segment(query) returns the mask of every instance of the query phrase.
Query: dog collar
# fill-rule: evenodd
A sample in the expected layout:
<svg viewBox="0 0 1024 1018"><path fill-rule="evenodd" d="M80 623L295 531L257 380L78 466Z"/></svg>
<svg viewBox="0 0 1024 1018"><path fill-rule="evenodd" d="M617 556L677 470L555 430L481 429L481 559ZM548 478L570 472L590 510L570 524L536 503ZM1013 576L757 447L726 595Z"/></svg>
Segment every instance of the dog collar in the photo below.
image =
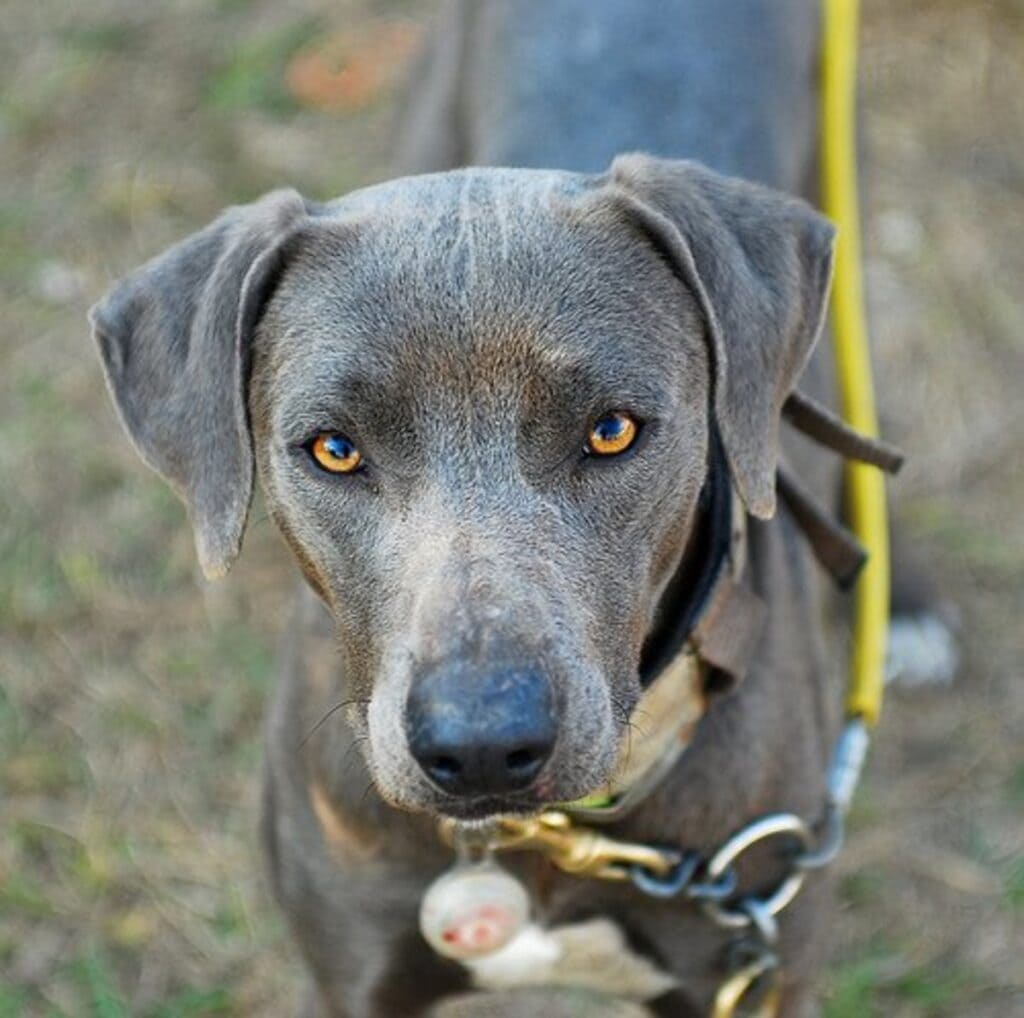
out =
<svg viewBox="0 0 1024 1018"><path fill-rule="evenodd" d="M744 678L760 634L765 615L763 601L744 583L746 556L746 516L731 483L724 457L716 441L703 500L706 504L693 542L700 557L686 553L678 575L668 584L669 591L682 580L688 588L681 610L667 594L661 612L674 611L680 620L659 640L660 646L648 655L641 673L644 689L631 715L610 784L588 796L563 805L562 810L576 818L599 823L617 821L633 810L661 781L682 755L706 709L712 677L731 687Z"/></svg>

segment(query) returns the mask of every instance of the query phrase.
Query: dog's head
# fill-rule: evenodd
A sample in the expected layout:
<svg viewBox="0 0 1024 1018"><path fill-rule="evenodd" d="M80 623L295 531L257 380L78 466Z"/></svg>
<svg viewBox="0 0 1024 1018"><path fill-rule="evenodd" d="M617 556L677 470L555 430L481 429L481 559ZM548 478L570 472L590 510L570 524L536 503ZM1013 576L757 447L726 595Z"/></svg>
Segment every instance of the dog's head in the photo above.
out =
<svg viewBox="0 0 1024 1018"><path fill-rule="evenodd" d="M772 515L780 407L805 363L821 325L830 274L833 229L805 204L688 164L630 155L601 176L484 169L397 180L321 206L284 191L234 210L122 281L92 314L113 398L140 454L175 486L187 503L205 572L222 575L238 551L257 472L270 508L307 578L334 614L352 722L367 739L370 768L384 797L399 805L470 817L576 798L606 782L640 685L637 669L663 593L684 555L708 468L710 435L716 428L737 490L753 516Z"/></svg>

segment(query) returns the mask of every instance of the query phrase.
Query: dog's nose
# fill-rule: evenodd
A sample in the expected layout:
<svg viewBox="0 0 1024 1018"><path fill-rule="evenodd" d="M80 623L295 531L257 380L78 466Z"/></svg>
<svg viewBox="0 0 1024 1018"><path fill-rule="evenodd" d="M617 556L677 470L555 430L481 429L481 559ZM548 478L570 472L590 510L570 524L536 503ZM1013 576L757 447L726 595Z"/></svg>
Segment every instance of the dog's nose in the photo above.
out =
<svg viewBox="0 0 1024 1018"><path fill-rule="evenodd" d="M467 797L504 794L523 789L537 776L553 749L557 734L557 721L552 687L544 676L530 669L505 669L479 675L457 668L433 672L415 681L407 703L406 724L411 753L430 780L447 793Z"/></svg>

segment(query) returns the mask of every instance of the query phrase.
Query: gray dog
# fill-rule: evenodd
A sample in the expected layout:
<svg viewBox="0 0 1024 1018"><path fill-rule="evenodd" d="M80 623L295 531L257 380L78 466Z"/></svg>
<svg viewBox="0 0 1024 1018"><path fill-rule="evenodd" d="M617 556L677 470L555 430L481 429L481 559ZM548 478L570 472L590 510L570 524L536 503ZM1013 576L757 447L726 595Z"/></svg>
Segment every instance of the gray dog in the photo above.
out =
<svg viewBox="0 0 1024 1018"><path fill-rule="evenodd" d="M705 1015L721 978L721 952L731 937L683 899L658 901L625 884L572 878L528 855L508 856L546 928L582 929L598 920L606 948L581 979L552 974L559 987L483 988L463 966L434 955L416 928L423 892L453 858L436 834L439 815L473 821L577 799L608 783L642 688L688 613L714 486L724 484L748 520L742 572L765 612L747 669L710 671L691 745L638 807L607 830L617 837L708 852L757 815L784 809L813 820L820 813L840 698L824 643L822 580L790 512L775 510L781 408L807 367L827 307L834 229L799 198L815 177L817 6L813 0L480 0L450 6L424 64L403 141L405 177L322 205L285 190L235 209L120 282L92 314L113 400L139 452L186 500L205 573L223 575L238 552L256 480L307 581L268 730L264 829L275 889L313 973L310 1015ZM826 879L815 876L781 918L782 1015L808 1015L828 919ZM832 464L801 446L786 459L807 487L828 495ZM772 875L768 856L744 878Z"/></svg>

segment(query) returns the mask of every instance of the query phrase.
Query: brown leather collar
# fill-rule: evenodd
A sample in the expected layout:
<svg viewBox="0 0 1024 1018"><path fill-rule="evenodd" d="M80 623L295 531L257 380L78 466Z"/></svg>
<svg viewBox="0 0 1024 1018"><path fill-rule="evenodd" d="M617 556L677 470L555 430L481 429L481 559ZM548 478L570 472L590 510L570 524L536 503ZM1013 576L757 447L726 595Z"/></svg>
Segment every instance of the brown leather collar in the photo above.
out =
<svg viewBox="0 0 1024 1018"><path fill-rule="evenodd" d="M591 795L563 807L575 817L601 823L620 819L637 806L671 769L687 747L706 709L712 676L723 678L730 687L745 676L760 637L765 611L761 600L746 583L746 516L741 502L732 489L724 459L716 449L707 484L712 489L705 507L701 541L708 547L695 549L706 558L695 571L689 563L695 586L683 608L675 610L686 621L675 633L661 634L662 645L677 645L671 656L664 655L647 681L624 734L616 767L609 784Z"/></svg>

